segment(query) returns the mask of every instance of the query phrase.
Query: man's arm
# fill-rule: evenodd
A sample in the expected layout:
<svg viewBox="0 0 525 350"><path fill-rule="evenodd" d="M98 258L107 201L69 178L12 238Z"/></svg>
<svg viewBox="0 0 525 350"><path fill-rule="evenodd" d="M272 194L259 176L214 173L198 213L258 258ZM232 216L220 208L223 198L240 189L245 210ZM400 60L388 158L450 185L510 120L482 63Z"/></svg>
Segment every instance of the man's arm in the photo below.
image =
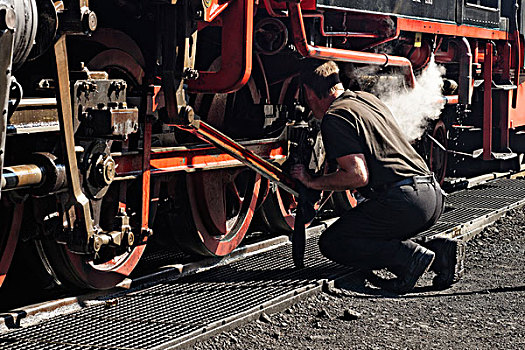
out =
<svg viewBox="0 0 525 350"><path fill-rule="evenodd" d="M358 188L368 185L369 176L367 164L363 154L351 154L336 158L338 165L339 163L339 168L336 172L314 178L308 175L303 165L295 165L291 171L291 176L300 181L307 187L318 190L328 190L339 191Z"/></svg>

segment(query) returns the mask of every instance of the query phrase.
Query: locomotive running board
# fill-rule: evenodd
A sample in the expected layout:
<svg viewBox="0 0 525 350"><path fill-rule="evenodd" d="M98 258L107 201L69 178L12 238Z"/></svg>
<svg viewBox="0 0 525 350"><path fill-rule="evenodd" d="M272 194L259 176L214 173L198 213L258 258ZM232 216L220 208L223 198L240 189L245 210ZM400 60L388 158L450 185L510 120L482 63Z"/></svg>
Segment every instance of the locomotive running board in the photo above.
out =
<svg viewBox="0 0 525 350"><path fill-rule="evenodd" d="M207 142L236 159L264 177L277 185L294 196L298 197L299 193L293 188L295 181L286 174L279 168L270 162L262 158L202 120L194 119L185 125L175 125L180 129L189 132L202 140Z"/></svg>

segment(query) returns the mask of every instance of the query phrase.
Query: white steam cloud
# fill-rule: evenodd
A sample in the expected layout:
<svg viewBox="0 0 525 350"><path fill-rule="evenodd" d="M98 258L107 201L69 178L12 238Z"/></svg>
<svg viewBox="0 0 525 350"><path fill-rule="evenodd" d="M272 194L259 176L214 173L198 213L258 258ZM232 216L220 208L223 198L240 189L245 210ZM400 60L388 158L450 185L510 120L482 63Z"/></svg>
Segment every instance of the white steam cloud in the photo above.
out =
<svg viewBox="0 0 525 350"><path fill-rule="evenodd" d="M409 141L413 141L419 139L423 134L428 123L432 120L437 120L446 102L442 98L442 91L443 81L442 77L445 73L445 68L436 64L432 58L428 65L416 79L416 83L414 89L406 89L405 87L399 86L393 88L391 82L378 83L374 87L374 93L390 108L402 130Z"/></svg>

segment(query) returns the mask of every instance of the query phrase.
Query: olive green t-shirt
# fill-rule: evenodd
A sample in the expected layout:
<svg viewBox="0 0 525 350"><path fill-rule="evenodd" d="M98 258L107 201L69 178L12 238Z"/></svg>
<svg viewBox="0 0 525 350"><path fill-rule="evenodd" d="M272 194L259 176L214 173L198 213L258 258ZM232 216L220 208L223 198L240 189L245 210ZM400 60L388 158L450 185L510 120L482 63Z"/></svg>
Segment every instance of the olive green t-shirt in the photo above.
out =
<svg viewBox="0 0 525 350"><path fill-rule="evenodd" d="M367 163L369 174L369 184L363 189L368 189L398 181L408 177L419 175L428 175L430 172L424 161L405 138L394 117L386 105L373 95L365 92L355 92L347 90L333 102L322 119L321 128L322 136L327 158L330 161L349 154L364 154Z"/></svg>

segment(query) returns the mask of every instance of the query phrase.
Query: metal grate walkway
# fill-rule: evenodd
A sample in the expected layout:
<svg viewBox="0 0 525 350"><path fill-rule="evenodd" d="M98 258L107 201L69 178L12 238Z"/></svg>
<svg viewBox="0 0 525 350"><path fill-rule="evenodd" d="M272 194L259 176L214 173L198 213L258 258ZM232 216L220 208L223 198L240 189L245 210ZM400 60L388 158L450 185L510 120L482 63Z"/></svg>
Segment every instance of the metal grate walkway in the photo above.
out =
<svg viewBox="0 0 525 350"><path fill-rule="evenodd" d="M0 349L82 349L86 350L113 349L166 349L188 344L199 337L206 336L248 320L256 318L261 312L281 309L300 298L320 290L323 282L348 272L350 270L330 262L321 256L317 248L317 238L308 239L306 258L306 268L299 270L293 268L290 245L281 246L270 251L204 272L171 281L159 283L149 288L118 296L118 304L110 307L102 303L84 308L74 313L60 315L31 326L7 331L0 335ZM496 180L480 188L466 190L450 195L447 202L447 210L435 226L421 235L427 236L439 234L467 239L498 218L508 210L525 204L525 180Z"/></svg>

